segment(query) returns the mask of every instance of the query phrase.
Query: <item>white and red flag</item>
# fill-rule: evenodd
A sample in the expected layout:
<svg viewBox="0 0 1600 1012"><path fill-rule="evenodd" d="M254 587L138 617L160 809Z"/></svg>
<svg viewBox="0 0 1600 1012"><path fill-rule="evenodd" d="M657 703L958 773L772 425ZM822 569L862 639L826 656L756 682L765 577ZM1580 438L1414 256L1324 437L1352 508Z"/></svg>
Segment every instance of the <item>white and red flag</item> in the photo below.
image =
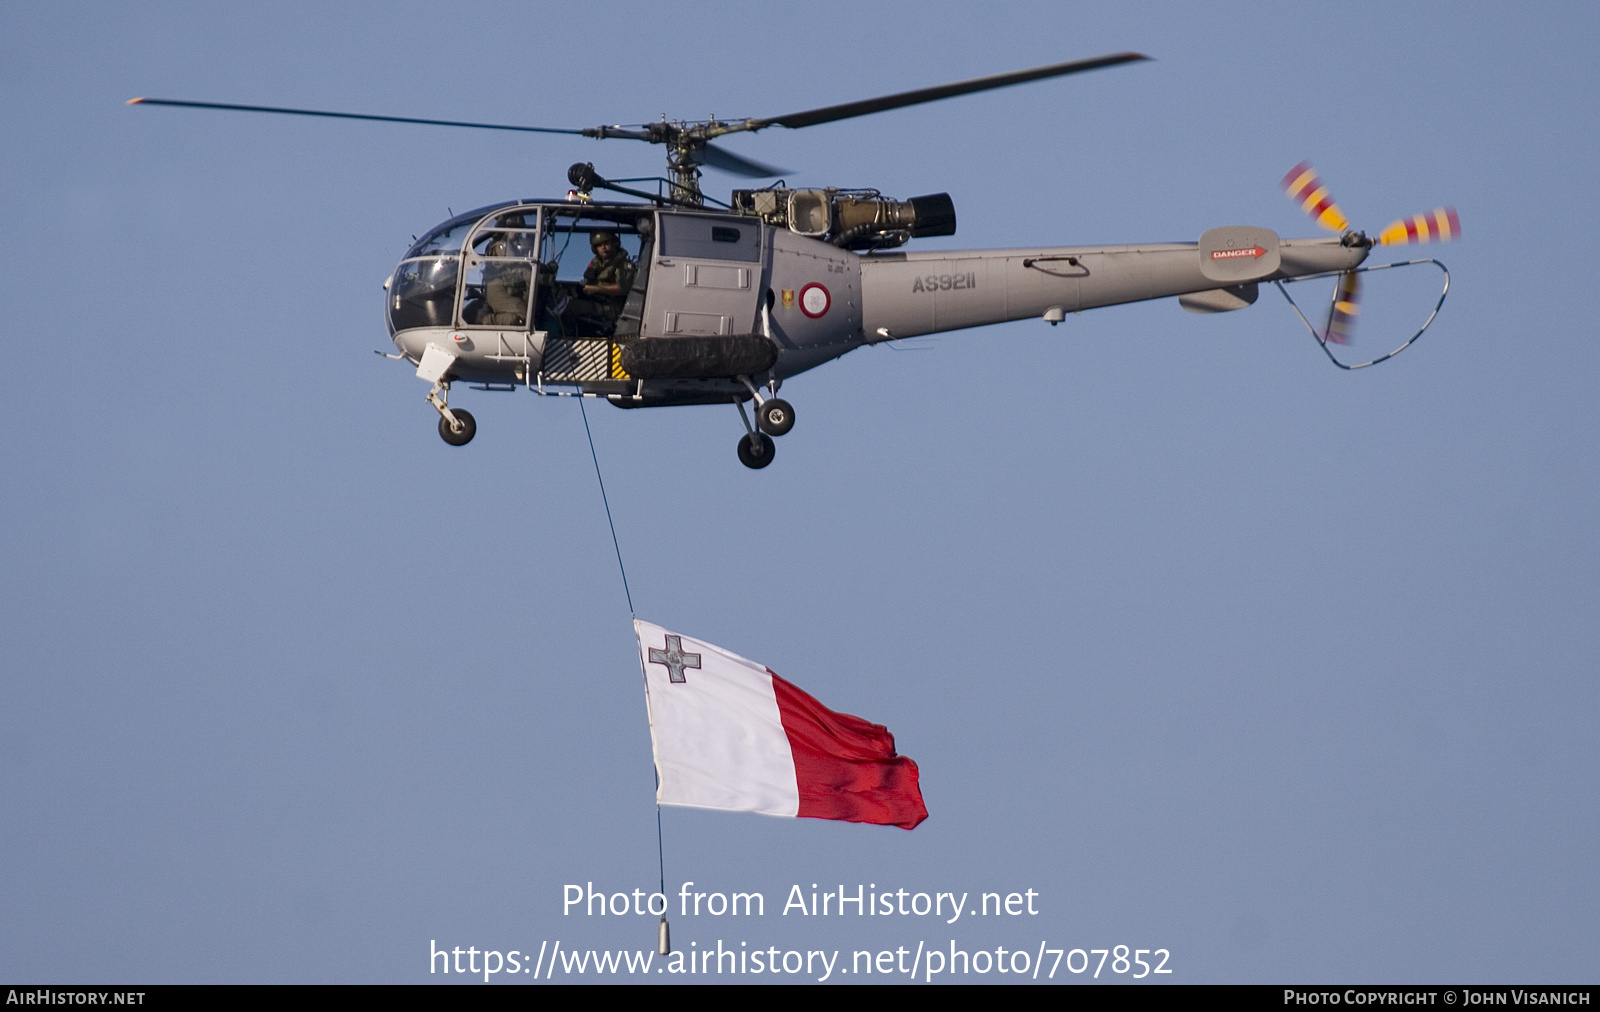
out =
<svg viewBox="0 0 1600 1012"><path fill-rule="evenodd" d="M893 825L910 830L927 817L914 761L895 752L893 737L886 728L852 715L836 713L763 666L711 645L638 620L634 621L645 677L660 804Z"/></svg>

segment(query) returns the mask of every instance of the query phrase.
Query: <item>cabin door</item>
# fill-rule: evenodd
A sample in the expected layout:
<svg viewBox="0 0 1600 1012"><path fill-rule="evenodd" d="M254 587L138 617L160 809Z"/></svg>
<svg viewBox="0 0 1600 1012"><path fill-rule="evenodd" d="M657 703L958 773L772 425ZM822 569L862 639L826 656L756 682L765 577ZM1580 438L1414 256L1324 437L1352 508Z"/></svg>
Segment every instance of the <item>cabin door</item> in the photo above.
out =
<svg viewBox="0 0 1600 1012"><path fill-rule="evenodd" d="M644 337L736 335L757 332L756 318L762 284L762 223L756 219L661 212L658 216L658 238L645 309Z"/></svg>

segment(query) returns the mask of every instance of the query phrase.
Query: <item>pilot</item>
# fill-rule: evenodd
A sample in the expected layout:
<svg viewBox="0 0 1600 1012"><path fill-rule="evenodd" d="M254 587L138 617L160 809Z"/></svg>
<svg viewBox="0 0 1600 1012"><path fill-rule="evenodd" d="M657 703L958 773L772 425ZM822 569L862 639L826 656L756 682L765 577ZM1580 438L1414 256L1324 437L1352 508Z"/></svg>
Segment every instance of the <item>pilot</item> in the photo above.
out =
<svg viewBox="0 0 1600 1012"><path fill-rule="evenodd" d="M635 276L635 266L623 249L616 233L608 231L596 231L590 235L590 243L594 256L584 273L581 288L584 298L571 300L564 313L575 325L575 333L599 336L611 336Z"/></svg>
<svg viewBox="0 0 1600 1012"><path fill-rule="evenodd" d="M500 256L527 259L532 259L536 257L535 235L522 212L502 216L496 224L496 228L516 231L499 234L487 253L491 256Z"/></svg>
<svg viewBox="0 0 1600 1012"><path fill-rule="evenodd" d="M483 301L485 305L476 322L481 325L524 326L531 276L531 265L520 263L491 263L484 266ZM531 232L498 233L485 248L485 256L527 259L533 256L533 237ZM505 216L498 224L507 228L525 228L525 222L521 214Z"/></svg>

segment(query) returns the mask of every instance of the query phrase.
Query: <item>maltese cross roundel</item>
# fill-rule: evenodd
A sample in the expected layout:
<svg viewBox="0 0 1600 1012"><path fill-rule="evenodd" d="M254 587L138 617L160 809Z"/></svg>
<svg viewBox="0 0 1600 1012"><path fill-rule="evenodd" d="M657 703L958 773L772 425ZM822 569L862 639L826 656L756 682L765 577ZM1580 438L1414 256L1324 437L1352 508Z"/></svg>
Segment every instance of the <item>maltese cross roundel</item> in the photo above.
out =
<svg viewBox="0 0 1600 1012"><path fill-rule="evenodd" d="M831 306L831 296L827 288L819 283L811 283L804 286L799 293L799 302L802 312L809 318L816 319L825 315Z"/></svg>

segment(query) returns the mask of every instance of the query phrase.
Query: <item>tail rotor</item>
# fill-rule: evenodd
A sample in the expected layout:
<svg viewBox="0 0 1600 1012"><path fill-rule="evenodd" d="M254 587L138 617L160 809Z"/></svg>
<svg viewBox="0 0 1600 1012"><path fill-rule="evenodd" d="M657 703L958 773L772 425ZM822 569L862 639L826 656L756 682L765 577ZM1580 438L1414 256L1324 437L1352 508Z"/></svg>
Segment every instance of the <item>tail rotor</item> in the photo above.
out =
<svg viewBox="0 0 1600 1012"><path fill-rule="evenodd" d="M1346 346L1351 343L1355 324L1359 313L1360 283L1361 274L1351 271L1340 274L1322 340Z"/></svg>
<svg viewBox="0 0 1600 1012"><path fill-rule="evenodd" d="M1452 241L1460 235L1460 224L1455 208L1447 206L1438 208L1430 212L1395 221L1388 226L1380 233L1377 244L1388 245Z"/></svg>
<svg viewBox="0 0 1600 1012"><path fill-rule="evenodd" d="M1303 210L1322 227L1332 232L1345 233L1349 228L1349 223L1308 161L1303 161L1292 169L1283 179L1283 185L1289 197L1302 205Z"/></svg>
<svg viewBox="0 0 1600 1012"><path fill-rule="evenodd" d="M1455 208L1447 206L1393 222L1382 230L1375 240L1363 232L1352 230L1347 219L1310 163L1305 161L1292 168L1282 181L1286 194L1301 206L1305 213L1326 230L1339 233L1343 245L1367 247L1450 241L1460 237L1461 229ZM1339 276L1326 326L1318 339L1342 345L1350 345L1360 305L1360 271L1346 271Z"/></svg>

